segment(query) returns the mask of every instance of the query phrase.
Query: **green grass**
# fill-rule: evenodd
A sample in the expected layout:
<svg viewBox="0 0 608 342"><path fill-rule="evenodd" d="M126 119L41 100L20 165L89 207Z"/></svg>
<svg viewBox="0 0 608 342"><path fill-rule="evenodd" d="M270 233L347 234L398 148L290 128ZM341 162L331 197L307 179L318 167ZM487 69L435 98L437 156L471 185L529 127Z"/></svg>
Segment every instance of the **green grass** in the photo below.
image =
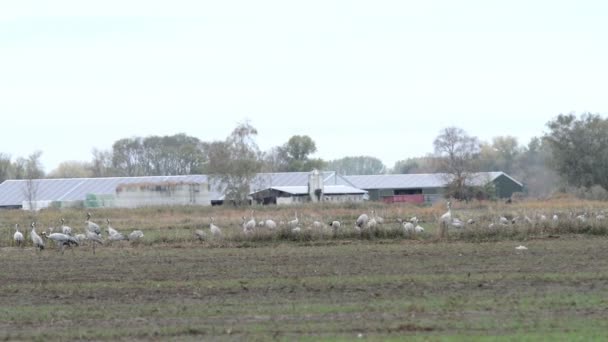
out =
<svg viewBox="0 0 608 342"><path fill-rule="evenodd" d="M608 251L604 237L571 237L527 241L528 251L520 252L513 249L520 242L423 242L412 240L356 240L349 243L312 245L286 241L256 245L252 248L232 247L210 248L204 243L100 247L95 256L88 248L78 248L61 255L50 249L38 256L32 249L0 249L0 340L62 340L77 339L110 340L195 340L206 339L269 340L353 340L361 333L367 340L507 340L535 340L562 336L598 340L608 329L605 316L608 305Z"/></svg>

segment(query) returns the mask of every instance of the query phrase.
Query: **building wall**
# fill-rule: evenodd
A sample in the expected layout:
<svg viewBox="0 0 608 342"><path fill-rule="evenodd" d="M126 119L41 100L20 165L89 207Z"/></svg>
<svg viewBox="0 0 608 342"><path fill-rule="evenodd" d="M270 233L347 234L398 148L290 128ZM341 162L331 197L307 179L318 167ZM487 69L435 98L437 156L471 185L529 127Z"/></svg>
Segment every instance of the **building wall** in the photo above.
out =
<svg viewBox="0 0 608 342"><path fill-rule="evenodd" d="M502 176L497 177L493 182L495 186L496 192L497 197L502 198L507 198L511 197L513 193L518 192L523 192L523 187L518 184L514 182L505 175L500 175Z"/></svg>
<svg viewBox="0 0 608 342"><path fill-rule="evenodd" d="M202 205L204 206L211 205L211 194L206 183L193 183L191 184L157 184L124 186L117 190L115 199L112 205L116 207L130 208L150 206L173 205Z"/></svg>

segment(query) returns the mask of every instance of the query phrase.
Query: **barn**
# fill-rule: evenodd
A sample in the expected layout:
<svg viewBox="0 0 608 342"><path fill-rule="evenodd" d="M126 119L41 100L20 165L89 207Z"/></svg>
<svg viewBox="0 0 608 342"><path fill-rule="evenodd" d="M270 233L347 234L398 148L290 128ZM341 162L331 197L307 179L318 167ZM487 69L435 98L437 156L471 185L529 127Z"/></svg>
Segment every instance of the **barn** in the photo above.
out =
<svg viewBox="0 0 608 342"><path fill-rule="evenodd" d="M401 202L422 203L432 203L441 199L450 179L450 175L439 173L432 173L430 174L404 174L344 176L354 187L368 191L370 200L381 201L389 203ZM507 174L503 172L479 172L473 174L470 180L470 186L483 186L492 185L496 192L497 197L502 198L509 198L514 192L523 192L523 184Z"/></svg>
<svg viewBox="0 0 608 342"><path fill-rule="evenodd" d="M116 177L96 178L47 179L27 180L7 180L0 185L0 208L17 208L30 209L78 207L92 208L99 207L117 207L128 208L165 205L211 205L222 204L225 196L221 187L212 177L205 175L189 175L183 176ZM251 195L257 200L265 190L274 191L279 188L285 191L275 197L275 203L284 203L289 196L302 201L303 189L308 189L313 173L318 186L326 188L323 199L359 200L366 192L352 187L345 179L334 172L311 172L258 173L251 184Z"/></svg>

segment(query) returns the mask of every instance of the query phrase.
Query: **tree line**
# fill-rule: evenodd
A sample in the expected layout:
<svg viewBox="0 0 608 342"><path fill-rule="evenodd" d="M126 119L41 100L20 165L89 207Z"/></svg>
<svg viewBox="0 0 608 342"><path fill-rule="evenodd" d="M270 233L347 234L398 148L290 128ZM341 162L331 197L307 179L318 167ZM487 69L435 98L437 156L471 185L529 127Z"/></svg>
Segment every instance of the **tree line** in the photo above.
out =
<svg viewBox="0 0 608 342"><path fill-rule="evenodd" d="M281 145L262 152L256 144L257 131L250 122L239 123L226 139L208 142L185 134L126 138L115 141L110 150L93 149L91 161L65 161L46 175L39 160L42 152L34 152L30 156L13 159L7 154L0 153L0 180L17 179L128 176L210 174L219 176L228 193L239 194L257 172L309 171L316 168L335 171L343 175L422 173L442 172L450 175L452 196L459 198L472 197L465 186L472 173L480 171L503 171L524 182L527 194L536 197L545 196L557 191L573 192L586 197L608 200L608 121L598 114L586 113L579 116L571 113L559 115L547 123L548 130L543 136L533 138L524 146L513 136L498 136L489 141L482 141L458 127L443 128L434 140L434 151L426 155L397 161L391 168L384 165L380 159L372 156L350 156L328 161L312 157L317 151L317 145L311 137L304 135L295 135Z"/></svg>

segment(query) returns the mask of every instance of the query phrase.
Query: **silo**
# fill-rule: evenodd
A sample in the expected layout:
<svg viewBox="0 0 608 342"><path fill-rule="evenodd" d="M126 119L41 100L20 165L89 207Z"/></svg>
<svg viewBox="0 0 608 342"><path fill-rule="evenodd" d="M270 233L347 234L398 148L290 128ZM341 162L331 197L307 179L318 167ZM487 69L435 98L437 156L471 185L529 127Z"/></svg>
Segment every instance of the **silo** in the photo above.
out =
<svg viewBox="0 0 608 342"><path fill-rule="evenodd" d="M313 202L319 202L323 200L323 185L324 187L322 176L319 171L315 169L309 174L308 181L308 187L310 199Z"/></svg>

